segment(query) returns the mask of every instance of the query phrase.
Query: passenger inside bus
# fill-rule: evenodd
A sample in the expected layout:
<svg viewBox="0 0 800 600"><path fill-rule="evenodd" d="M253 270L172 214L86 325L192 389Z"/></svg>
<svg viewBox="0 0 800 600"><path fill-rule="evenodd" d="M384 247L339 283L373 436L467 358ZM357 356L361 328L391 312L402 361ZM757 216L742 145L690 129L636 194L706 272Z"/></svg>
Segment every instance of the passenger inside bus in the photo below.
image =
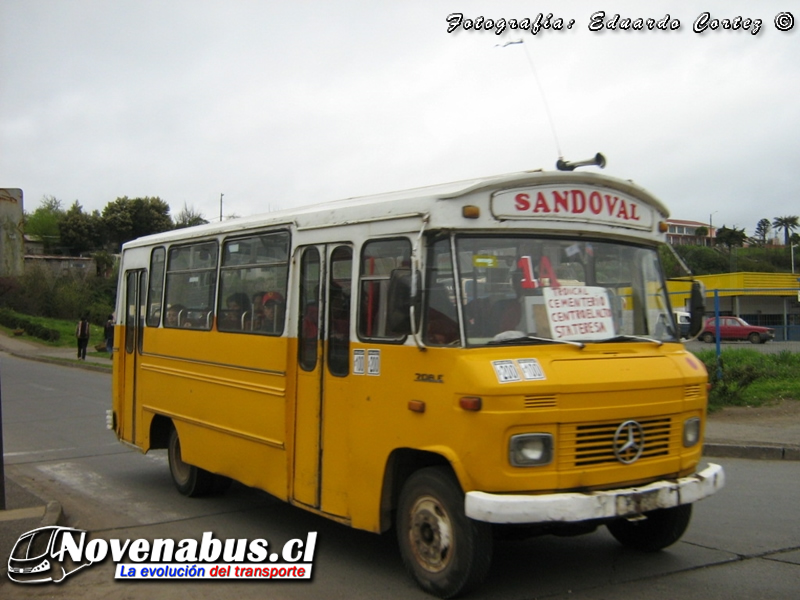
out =
<svg viewBox="0 0 800 600"><path fill-rule="evenodd" d="M246 294L242 292L237 292L228 296L226 300L226 310L221 311L220 317L219 328L226 330L241 330L243 327L243 322L249 307L249 300Z"/></svg>
<svg viewBox="0 0 800 600"><path fill-rule="evenodd" d="M430 289L428 295L427 327L425 341L434 345L448 345L457 342L460 338L455 304L448 290L442 285L437 284Z"/></svg>
<svg viewBox="0 0 800 600"><path fill-rule="evenodd" d="M264 320L263 298L267 292L265 291L260 291L252 294L251 299L252 311L249 325L249 329L256 331L262 327Z"/></svg>
<svg viewBox="0 0 800 600"><path fill-rule="evenodd" d="M281 333L283 329L283 321L285 309L285 304L283 296L278 292L273 291L265 293L262 300L262 321L261 330L270 333Z"/></svg>
<svg viewBox="0 0 800 600"><path fill-rule="evenodd" d="M175 303L169 307L166 313L164 324L165 327L182 327L182 321L186 308L184 305Z"/></svg>

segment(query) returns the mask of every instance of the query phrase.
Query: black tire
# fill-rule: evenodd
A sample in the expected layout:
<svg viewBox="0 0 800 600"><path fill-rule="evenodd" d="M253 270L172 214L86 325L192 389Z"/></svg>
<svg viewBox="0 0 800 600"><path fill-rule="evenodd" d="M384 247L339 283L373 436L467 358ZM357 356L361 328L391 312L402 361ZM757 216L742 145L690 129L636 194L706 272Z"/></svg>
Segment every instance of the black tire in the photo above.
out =
<svg viewBox="0 0 800 600"><path fill-rule="evenodd" d="M688 527L691 518L692 508L691 504L671 508L655 510L644 514L647 519L632 521L621 519L608 523L607 527L611 534L624 546L643 552L656 552L673 544L680 539Z"/></svg>
<svg viewBox="0 0 800 600"><path fill-rule="evenodd" d="M754 332L748 336L749 341L753 344L758 344L763 343L761 337L758 333Z"/></svg>
<svg viewBox="0 0 800 600"><path fill-rule="evenodd" d="M474 589L484 580L490 567L492 550L492 532L490 524L469 519L464 513L464 495L456 479L450 470L444 467L429 467L416 472L406 481L399 498L396 522L400 552L406 568L410 574L425 591L442 598L453 598Z"/></svg>
<svg viewBox="0 0 800 600"><path fill-rule="evenodd" d="M219 476L184 462L181 455L180 442L177 430L173 428L170 434L168 449L168 456L170 473L177 489L182 494L189 497L197 497L224 492L230 485L231 481L228 477Z"/></svg>
<svg viewBox="0 0 800 600"><path fill-rule="evenodd" d="M708 343L714 343L715 341L715 335L709 332L705 332L707 333L702 334L701 338L703 342Z"/></svg>

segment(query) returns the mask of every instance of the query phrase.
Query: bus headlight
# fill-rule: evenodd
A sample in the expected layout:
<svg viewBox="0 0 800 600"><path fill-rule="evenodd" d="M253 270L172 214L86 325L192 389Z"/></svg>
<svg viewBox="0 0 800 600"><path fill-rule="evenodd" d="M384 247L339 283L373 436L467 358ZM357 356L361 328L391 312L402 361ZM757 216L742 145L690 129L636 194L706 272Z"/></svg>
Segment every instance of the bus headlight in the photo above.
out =
<svg viewBox="0 0 800 600"><path fill-rule="evenodd" d="M683 435L683 443L684 447L691 447L697 444L700 438L700 419L695 417L688 419L684 422Z"/></svg>
<svg viewBox="0 0 800 600"><path fill-rule="evenodd" d="M509 445L509 458L511 465L520 467L548 465L553 460L553 439L551 434L536 433L538 434L525 434L515 435L511 437Z"/></svg>

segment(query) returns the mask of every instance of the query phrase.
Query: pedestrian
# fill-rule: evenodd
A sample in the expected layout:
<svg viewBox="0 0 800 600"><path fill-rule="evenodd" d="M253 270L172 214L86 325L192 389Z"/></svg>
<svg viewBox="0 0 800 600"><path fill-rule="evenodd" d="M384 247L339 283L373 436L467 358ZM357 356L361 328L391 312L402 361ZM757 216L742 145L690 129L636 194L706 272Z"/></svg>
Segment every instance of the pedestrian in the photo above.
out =
<svg viewBox="0 0 800 600"><path fill-rule="evenodd" d="M84 314L81 318L76 328L76 334L78 350L78 359L82 360L86 360L86 352L90 336L90 325L88 319L88 315Z"/></svg>
<svg viewBox="0 0 800 600"><path fill-rule="evenodd" d="M104 337L106 344L107 353L111 354L113 349L114 333L114 315L110 314L105 324L104 331Z"/></svg>

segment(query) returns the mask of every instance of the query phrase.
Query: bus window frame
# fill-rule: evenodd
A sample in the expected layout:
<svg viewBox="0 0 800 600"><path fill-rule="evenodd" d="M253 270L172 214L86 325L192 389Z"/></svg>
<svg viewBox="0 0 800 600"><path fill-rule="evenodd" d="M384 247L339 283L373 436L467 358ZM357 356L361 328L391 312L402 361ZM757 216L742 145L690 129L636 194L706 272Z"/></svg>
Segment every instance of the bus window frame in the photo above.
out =
<svg viewBox="0 0 800 600"><path fill-rule="evenodd" d="M167 326L165 320L165 327L172 328L184 328L199 331L210 331L213 327L214 316L216 315L216 308L215 304L219 279L220 253L219 239L201 239L182 244L176 244L170 245L167 251L167 262L165 270L164 295L167 310L176 304L185 306L186 314L198 313L200 316L175 327ZM178 297L175 302L170 303L166 302L170 297L170 275L188 274L195 273L205 275L209 274L213 275L213 281L208 285L203 284L208 290L208 308L198 308L188 305L188 301L184 298ZM215 256L213 267L192 268L188 267L170 270L171 263L174 259L173 252L195 246L199 248L205 245L213 245Z"/></svg>
<svg viewBox="0 0 800 600"><path fill-rule="evenodd" d="M292 237L289 229L283 229L267 230L226 237L222 239L218 256L218 270L216 300L217 331L227 334L231 333L263 335L279 337L285 333L288 306L287 302L291 273ZM244 322L241 329L221 327L219 317L225 310L226 297L238 292L224 289L224 272L242 271L257 268L272 268L281 266L285 269L282 276L283 284L283 289L265 289L264 292L279 292L284 299L279 329L272 331L252 328L252 320L250 330L244 328ZM264 263L253 262L224 266L225 254L226 250L230 244L251 240L258 240L265 237L278 236L282 234L285 235L285 249L286 253L283 261ZM254 308L248 300L249 308L244 310L245 314L251 312L251 320L254 316L252 313ZM252 293L246 293L249 301L252 297Z"/></svg>
<svg viewBox="0 0 800 600"><path fill-rule="evenodd" d="M366 318L364 311L369 309L366 298L367 292L363 287L364 282L386 282L386 311L384 327L388 331L391 318L390 313L396 299L389 297L392 292L397 292L398 285L395 273L407 269L410 276L411 271L408 265L398 264L386 275L364 275L366 260L365 253L369 244L394 243L403 242L407 244L407 261L410 266L413 249L413 241L403 236L395 236L386 238L371 238L363 242L359 254L359 271L357 284L358 300L358 305L356 317L356 328L357 340L375 343L396 344L403 344L411 331L402 331L398 333L379 335L366 335L362 330L362 319ZM401 306L405 305L406 309L410 307L410 283L409 286L409 302L400 302Z"/></svg>

